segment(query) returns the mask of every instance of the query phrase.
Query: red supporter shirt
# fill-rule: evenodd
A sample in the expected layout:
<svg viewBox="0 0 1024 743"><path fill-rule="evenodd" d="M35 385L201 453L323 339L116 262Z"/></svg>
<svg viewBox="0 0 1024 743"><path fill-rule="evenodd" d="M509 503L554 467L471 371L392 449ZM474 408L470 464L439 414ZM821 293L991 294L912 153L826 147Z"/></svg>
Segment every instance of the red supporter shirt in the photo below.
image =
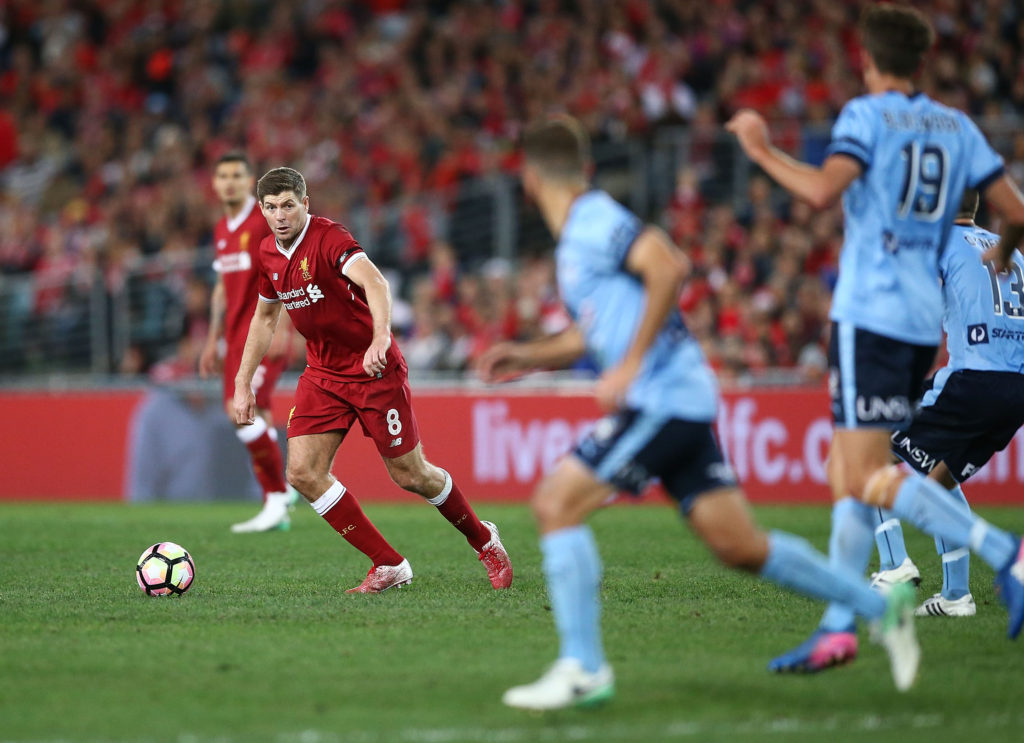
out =
<svg viewBox="0 0 1024 743"><path fill-rule="evenodd" d="M221 218L214 227L216 257L213 266L224 282L226 306L224 335L230 353L241 354L258 299L258 281L259 275L256 265L256 255L261 241L270 234L270 229L254 197L250 196L239 215L233 219Z"/></svg>
<svg viewBox="0 0 1024 743"><path fill-rule="evenodd" d="M271 234L262 241L259 248L260 269L259 296L263 302L283 302L294 326L307 340L307 369L328 378L347 382L372 380L363 369L363 360L373 336L373 321L363 290L347 278L346 272L354 263L367 257L360 245L343 226L326 218L308 215L306 225L289 250L283 249ZM388 352L385 374L398 367L403 358L393 338Z"/></svg>

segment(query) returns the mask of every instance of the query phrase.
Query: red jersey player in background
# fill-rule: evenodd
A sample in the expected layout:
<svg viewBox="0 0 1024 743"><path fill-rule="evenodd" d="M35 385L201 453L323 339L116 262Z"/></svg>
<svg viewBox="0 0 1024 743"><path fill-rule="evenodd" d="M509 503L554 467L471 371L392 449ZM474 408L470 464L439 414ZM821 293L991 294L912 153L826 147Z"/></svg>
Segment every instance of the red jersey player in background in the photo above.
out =
<svg viewBox="0 0 1024 743"><path fill-rule="evenodd" d="M259 246L259 297L235 380L234 407L236 425L254 424L258 404L251 384L261 359L270 347L282 304L307 342L307 367L299 379L294 406L288 420L288 480L326 521L350 543L373 561L364 583L347 592L374 593L411 582L413 574L408 561L387 542L363 512L356 498L329 472L337 449L356 420L375 444L394 483L424 498L463 534L479 556L495 589L506 588L512 583L512 567L495 525L479 519L449 474L425 460L412 407L406 363L391 334L391 298L388 282L343 225L309 214L304 176L290 168L275 168L258 180L257 198L272 232Z"/></svg>
<svg viewBox="0 0 1024 743"><path fill-rule="evenodd" d="M235 375L241 359L249 324L258 302L258 273L255 263L257 248L270 231L253 195L255 179L247 158L241 153L229 153L219 158L214 168L213 186L225 212L214 228L216 255L214 265L218 278L211 299L211 318L209 334L199 362L200 375L205 378L223 371L223 397L228 418L234 422L233 400ZM257 532L288 528L290 524L288 510L293 500L285 483L283 462L270 412L270 399L278 378L287 366L291 334L290 322L278 327L266 359L257 367L253 380L256 397L257 415L252 426L237 426L236 434L248 449L254 472L264 494L263 508L254 518L231 526L234 533Z"/></svg>

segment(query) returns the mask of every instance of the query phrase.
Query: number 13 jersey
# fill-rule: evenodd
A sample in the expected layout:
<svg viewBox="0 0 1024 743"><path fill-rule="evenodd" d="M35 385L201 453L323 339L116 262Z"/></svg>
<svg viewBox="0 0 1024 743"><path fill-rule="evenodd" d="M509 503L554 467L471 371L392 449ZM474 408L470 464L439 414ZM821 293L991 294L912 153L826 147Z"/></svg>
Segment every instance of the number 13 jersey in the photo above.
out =
<svg viewBox="0 0 1024 743"><path fill-rule="evenodd" d="M973 122L961 112L937 103L920 92L909 96L891 90L882 94L861 96L848 102L834 125L828 155L840 154L853 158L861 165L861 175L847 188L843 196L844 240L830 317L883 336L918 345L936 345L941 340L942 294L938 279L938 263L965 188L983 189L1003 174L1003 163Z"/></svg>

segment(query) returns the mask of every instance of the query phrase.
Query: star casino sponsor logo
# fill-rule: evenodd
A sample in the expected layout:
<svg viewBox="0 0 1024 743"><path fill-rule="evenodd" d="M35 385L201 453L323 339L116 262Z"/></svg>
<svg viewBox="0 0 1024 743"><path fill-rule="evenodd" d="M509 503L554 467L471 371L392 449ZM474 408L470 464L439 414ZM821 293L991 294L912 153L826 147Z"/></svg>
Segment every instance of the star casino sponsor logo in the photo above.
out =
<svg viewBox="0 0 1024 743"><path fill-rule="evenodd" d="M324 294L318 285L310 283L305 287L299 287L293 290L277 292L278 297L283 303L284 309L289 310L310 306L315 303L324 298Z"/></svg>
<svg viewBox="0 0 1024 743"><path fill-rule="evenodd" d="M994 327L991 332L991 338L999 340L1007 340L1015 342L1024 342L1024 330L1013 330L1004 328Z"/></svg>
<svg viewBox="0 0 1024 743"><path fill-rule="evenodd" d="M309 269L309 261L308 257L303 257L299 265L301 271L302 279L306 281L312 281L312 276Z"/></svg>

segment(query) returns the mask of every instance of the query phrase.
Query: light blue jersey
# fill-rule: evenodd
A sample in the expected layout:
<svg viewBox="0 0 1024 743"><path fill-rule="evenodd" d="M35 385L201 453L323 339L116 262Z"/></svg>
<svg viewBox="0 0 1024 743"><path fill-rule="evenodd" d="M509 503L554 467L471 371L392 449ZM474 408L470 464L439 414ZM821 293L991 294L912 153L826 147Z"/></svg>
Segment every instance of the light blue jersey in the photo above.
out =
<svg viewBox="0 0 1024 743"><path fill-rule="evenodd" d="M929 406L942 390L951 373L960 370L990 371L1024 373L1024 258L1020 251L1014 251L1010 272L998 275L991 263L982 263L981 254L999 243L999 236L979 227L954 225L939 264L945 303L943 327L947 335L948 363L936 374L932 388L922 402Z"/></svg>
<svg viewBox="0 0 1024 743"><path fill-rule="evenodd" d="M847 103L834 126L828 153L848 155L859 162L863 172L846 190L843 197L845 237L838 276L830 318L892 339L919 345L937 345L941 338L942 296L938 278L938 259L966 187L983 190L1003 173L1003 162L967 115L937 103L920 93L909 96L893 92L858 97Z"/></svg>
<svg viewBox="0 0 1024 743"><path fill-rule="evenodd" d="M615 366L623 359L639 328L646 302L644 286L637 277L627 272L624 265L628 251L645 226L638 218L603 191L595 190L582 195L573 203L556 250L557 272L560 291L567 308L584 336L588 350L602 370ZM673 310L646 356L640 371L627 392L626 407L667 417L706 422L716 417L718 393L716 381L697 342L690 336L679 310Z"/></svg>

